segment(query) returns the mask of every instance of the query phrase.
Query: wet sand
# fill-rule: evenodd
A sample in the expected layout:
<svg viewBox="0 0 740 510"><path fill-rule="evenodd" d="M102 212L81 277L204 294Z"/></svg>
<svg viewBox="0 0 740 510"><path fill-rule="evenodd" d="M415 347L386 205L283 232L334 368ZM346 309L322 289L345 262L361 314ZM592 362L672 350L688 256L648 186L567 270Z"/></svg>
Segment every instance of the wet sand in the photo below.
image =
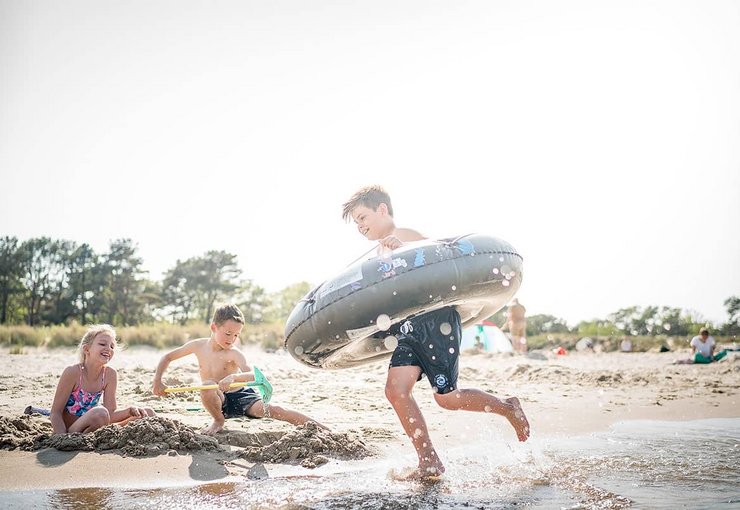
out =
<svg viewBox="0 0 740 510"><path fill-rule="evenodd" d="M46 417L22 415L27 405L49 408L60 372L75 359L74 350L27 349L22 355L0 351L4 370L0 380L0 483L1 491L83 487L158 487L271 476L318 476L383 461L406 467L415 460L412 449L383 394L387 363L383 362L340 371L319 371L301 365L284 352L267 353L251 347L243 348L249 361L263 371L274 387L273 404L302 411L330 427L330 433L313 427L296 427L272 420L229 419L216 441L196 433L211 422L206 412L200 409L198 393L178 393L162 399L151 394L151 380L161 352L141 347L119 350L111 363L119 372L118 406L138 405L156 408L159 418L115 429L64 440L52 435ZM534 437L577 435L605 430L617 421L643 419L675 421L740 416L737 395L740 379L740 353L731 352L724 361L708 365L673 365L674 360L689 357L688 351L663 353L572 353L560 357L547 352L527 356L506 354L462 353L459 386L483 388L501 398L518 396L529 420ZM435 405L427 380L420 381L414 394L427 420L430 433L440 455L464 445L484 444L492 433L514 444L517 436L504 417L488 414L444 411ZM164 378L169 386L199 384L197 368L191 359L174 361Z"/></svg>

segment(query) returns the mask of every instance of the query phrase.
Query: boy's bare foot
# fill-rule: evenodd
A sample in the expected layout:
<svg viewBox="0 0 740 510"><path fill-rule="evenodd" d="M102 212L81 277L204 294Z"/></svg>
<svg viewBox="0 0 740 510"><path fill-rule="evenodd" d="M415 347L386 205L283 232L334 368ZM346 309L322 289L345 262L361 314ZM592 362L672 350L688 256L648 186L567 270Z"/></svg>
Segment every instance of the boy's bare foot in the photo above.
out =
<svg viewBox="0 0 740 510"><path fill-rule="evenodd" d="M514 411L510 416L506 416L509 421L515 430L515 431L520 442L526 441L530 435L530 429L528 421L524 413L518 398L512 397L504 400L509 404L513 406Z"/></svg>
<svg viewBox="0 0 740 510"><path fill-rule="evenodd" d="M444 472L444 468L440 463L439 468L430 466L425 468L420 467L414 468L406 468L399 470L392 469L389 473L389 476L393 479L399 481L408 481L412 480L427 481L440 481Z"/></svg>
<svg viewBox="0 0 740 510"><path fill-rule="evenodd" d="M225 422L218 422L214 421L210 426L205 428L201 430L201 434L208 435L214 435L218 432L222 430Z"/></svg>

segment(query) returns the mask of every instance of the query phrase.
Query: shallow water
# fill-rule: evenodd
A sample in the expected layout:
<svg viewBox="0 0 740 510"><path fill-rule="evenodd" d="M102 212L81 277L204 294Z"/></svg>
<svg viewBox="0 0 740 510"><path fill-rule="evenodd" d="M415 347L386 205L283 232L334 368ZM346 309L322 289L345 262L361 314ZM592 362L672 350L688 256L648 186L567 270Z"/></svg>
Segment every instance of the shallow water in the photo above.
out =
<svg viewBox="0 0 740 510"><path fill-rule="evenodd" d="M740 418L676 422L635 421L618 423L607 432L571 438L533 438L527 443L513 445L495 437L486 443L444 451L447 473L441 483L397 482L388 476L389 470L403 463L410 465L412 458L370 459L363 462L333 462L304 476L267 478L260 480L237 479L188 487L145 489L72 489L49 491L7 492L0 494L0 503L5 508L155 508L356 509L493 509L516 508L541 509L609 509L632 508L665 509L690 508L727 509L740 507Z"/></svg>

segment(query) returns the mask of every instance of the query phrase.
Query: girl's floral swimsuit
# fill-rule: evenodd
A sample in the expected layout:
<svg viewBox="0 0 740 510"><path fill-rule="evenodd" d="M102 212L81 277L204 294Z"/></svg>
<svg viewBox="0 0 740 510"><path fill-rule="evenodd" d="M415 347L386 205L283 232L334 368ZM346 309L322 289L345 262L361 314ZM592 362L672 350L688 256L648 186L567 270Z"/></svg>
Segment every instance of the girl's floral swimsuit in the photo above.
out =
<svg viewBox="0 0 740 510"><path fill-rule="evenodd" d="M97 405L103 392L103 389L98 392L88 392L82 389L82 380L83 368L80 364L80 375L78 384L71 394L66 404L66 410L73 415L79 417ZM105 386L105 367L103 367L102 376L102 388L106 387Z"/></svg>

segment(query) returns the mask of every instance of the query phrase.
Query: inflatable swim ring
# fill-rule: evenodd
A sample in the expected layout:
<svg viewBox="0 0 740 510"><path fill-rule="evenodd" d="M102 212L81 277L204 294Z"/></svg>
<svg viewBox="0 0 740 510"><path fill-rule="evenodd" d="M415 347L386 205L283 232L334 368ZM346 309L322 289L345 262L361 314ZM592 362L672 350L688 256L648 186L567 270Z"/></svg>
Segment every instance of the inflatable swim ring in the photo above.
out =
<svg viewBox="0 0 740 510"><path fill-rule="evenodd" d="M387 255L378 256L353 264L336 277L312 289L296 306L287 320L285 332L285 348L299 361L315 368L346 368L390 357L396 345L394 337L381 334L394 324L409 317L447 306L456 306L464 326L492 315L510 301L522 283L522 258L509 243L489 236L471 234L451 239L427 240L407 244Z"/></svg>

